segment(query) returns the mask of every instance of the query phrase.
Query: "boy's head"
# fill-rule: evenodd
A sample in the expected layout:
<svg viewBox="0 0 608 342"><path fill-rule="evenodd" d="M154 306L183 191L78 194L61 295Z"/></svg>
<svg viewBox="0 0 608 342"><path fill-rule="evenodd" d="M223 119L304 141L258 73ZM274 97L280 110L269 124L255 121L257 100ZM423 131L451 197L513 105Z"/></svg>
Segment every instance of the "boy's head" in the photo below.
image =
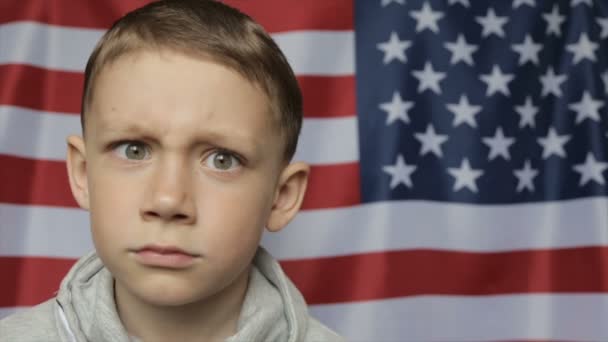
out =
<svg viewBox="0 0 608 342"><path fill-rule="evenodd" d="M290 160L295 152L302 121L302 96L294 74L287 61L276 44L260 25L241 12L215 1L187 0L169 1L155 2L129 13L115 24L100 40L90 56L85 71L85 81L82 102L81 119L83 134L86 130L86 120L90 104L94 96L95 82L104 67L123 56L144 51L153 51L168 50L196 58L202 58L218 63L235 71L261 89L268 97L269 113L276 120L276 129L281 133L284 140L284 156L286 161Z"/></svg>
<svg viewBox="0 0 608 342"><path fill-rule="evenodd" d="M309 171L307 164L288 162L294 152L301 123L301 98L294 75L277 47L261 28L246 16L220 3L201 0L173 0L154 3L129 14L117 22L96 47L87 66L82 116L84 137L68 137L68 170L72 191L80 206L90 210L93 239L98 254L116 280L116 295L119 312L145 303L157 306L179 306L209 300L233 302L241 298L247 283L248 268L258 245L264 226L273 232L282 229L296 214L302 201Z"/></svg>

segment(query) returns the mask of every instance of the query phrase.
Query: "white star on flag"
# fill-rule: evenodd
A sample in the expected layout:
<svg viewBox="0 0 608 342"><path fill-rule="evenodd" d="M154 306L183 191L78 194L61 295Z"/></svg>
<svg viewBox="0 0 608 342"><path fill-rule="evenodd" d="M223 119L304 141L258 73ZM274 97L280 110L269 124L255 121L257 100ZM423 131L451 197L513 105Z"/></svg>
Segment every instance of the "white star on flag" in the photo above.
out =
<svg viewBox="0 0 608 342"><path fill-rule="evenodd" d="M601 39L608 38L608 18L598 18L597 17L596 22L600 25L601 29L600 37Z"/></svg>
<svg viewBox="0 0 608 342"><path fill-rule="evenodd" d="M532 7L535 7L535 0L514 0L512 7L515 8L517 8L522 5L528 5Z"/></svg>
<svg viewBox="0 0 608 342"><path fill-rule="evenodd" d="M383 171L387 173L391 176L390 188L392 189L396 188L399 184L403 184L408 188L412 187L411 174L416 170L416 166L406 164L403 155L399 154L396 161L395 165L391 165L383 166Z"/></svg>
<svg viewBox="0 0 608 342"><path fill-rule="evenodd" d="M560 25L565 21L565 16L561 16L559 13L559 9L556 3L553 8L551 13L544 13L542 16L545 21L547 21L547 27L546 34L554 34L559 37L561 33Z"/></svg>
<svg viewBox="0 0 608 342"><path fill-rule="evenodd" d="M511 145L515 143L515 138L509 137L505 137L502 128L498 127L496 130L494 137L488 137L482 138L483 143L490 147L488 159L492 160L499 156L500 156L507 160L510 160L510 154L508 149Z"/></svg>
<svg viewBox="0 0 608 342"><path fill-rule="evenodd" d="M440 72L435 72L430 62L426 62L423 70L416 70L412 71L413 76L419 80L419 85L417 91L420 93L427 89L430 89L436 93L441 94L439 82L446 77L446 73Z"/></svg>
<svg viewBox="0 0 608 342"><path fill-rule="evenodd" d="M579 186L583 186L587 183L592 180L602 185L606 182L602 174L608 167L608 163L604 162L598 162L595 158L593 154L589 152L584 163L572 166L575 171L581 174L581 178Z"/></svg>
<svg viewBox="0 0 608 342"><path fill-rule="evenodd" d="M415 133L414 135L417 140L421 142L420 155L424 155L428 153L433 153L438 157L442 157L442 151L440 145L448 140L448 135L440 135L436 133L434 128L432 124L428 124L427 128L425 133Z"/></svg>
<svg viewBox="0 0 608 342"><path fill-rule="evenodd" d="M390 36L389 40L386 42L376 44L378 49L384 52L383 64L389 64L392 60L396 59L404 63L408 60L406 59L405 51L411 46L411 42L406 40L402 41L399 38L397 33L393 31Z"/></svg>
<svg viewBox="0 0 608 342"><path fill-rule="evenodd" d="M539 173L536 169L532 169L529 160L526 160L523 169L514 170L514 174L518 180L518 184L516 190L518 193L526 189L532 192L535 190L533 182L534 177L536 177Z"/></svg>
<svg viewBox="0 0 608 342"><path fill-rule="evenodd" d="M459 4L463 5L465 7L469 7L470 5L469 0L449 0L448 4L450 5Z"/></svg>
<svg viewBox="0 0 608 342"><path fill-rule="evenodd" d="M539 61L538 56L539 53L542 48L542 44L538 44L534 43L534 42L529 34L527 34L522 44L515 44L511 46L513 50L520 54L518 65L522 65L529 61L534 64L538 65Z"/></svg>
<svg viewBox="0 0 608 342"><path fill-rule="evenodd" d="M451 64L455 64L460 61L463 61L467 64L473 66L474 62L472 56L473 53L478 50L478 46L471 44L467 44L463 34L459 34L455 43L447 42L443 46L450 51L452 55L450 62Z"/></svg>
<svg viewBox="0 0 608 342"><path fill-rule="evenodd" d="M600 122L600 115L599 110L603 105L603 101L599 100L594 100L588 91L584 91L581 101L579 102L568 105L568 108L576 112L577 114L576 120L576 124L578 124L587 118L595 121Z"/></svg>
<svg viewBox="0 0 608 342"><path fill-rule="evenodd" d="M483 82L487 84L486 96L490 96L495 93L499 92L507 96L511 95L508 88L508 82L512 81L515 75L511 74L503 74L500 69L499 65L494 65L491 74L484 74L479 77Z"/></svg>
<svg viewBox="0 0 608 342"><path fill-rule="evenodd" d="M585 4L591 6L592 6L592 0L571 0L571 7L574 7L580 4Z"/></svg>
<svg viewBox="0 0 608 342"><path fill-rule="evenodd" d="M410 16L414 18L417 22L416 27L416 32L420 32L424 30L424 29L428 29L435 33L439 33L439 29L437 21L445 16L443 13L438 11L436 12L433 11L428 2L424 2L422 9L418 11L411 11Z"/></svg>
<svg viewBox="0 0 608 342"><path fill-rule="evenodd" d="M522 128L528 125L532 128L536 127L535 126L535 117L538 112L538 108L533 105L531 97L527 95L524 105L515 107L516 112L521 116L520 119L519 127Z"/></svg>
<svg viewBox="0 0 608 342"><path fill-rule="evenodd" d="M502 26L508 22L508 17L497 17L493 9L489 8L485 17L475 17L477 22L482 25L482 37L486 37L492 34L495 34L501 38L505 36L504 30Z"/></svg>
<svg viewBox="0 0 608 342"><path fill-rule="evenodd" d="M553 127L549 127L548 135L544 138L538 138L538 142L543 148L542 158L546 159L554 154L565 159L566 153L564 149L564 144L568 142L572 137L569 135L565 135L559 136Z"/></svg>
<svg viewBox="0 0 608 342"><path fill-rule="evenodd" d="M566 50L574 54L573 61L574 65L575 64L579 63L582 59L587 58L592 61L596 61L596 58L594 50L598 49L598 44L590 41L586 33L582 33L577 43L570 44L566 45Z"/></svg>
<svg viewBox="0 0 608 342"><path fill-rule="evenodd" d="M608 93L608 70L601 75L602 81L604 85L604 88L607 95Z"/></svg>
<svg viewBox="0 0 608 342"><path fill-rule="evenodd" d="M464 158L459 168L448 168L448 173L454 177L455 177L455 183L452 191L457 191L465 187L471 191L477 194L478 190L476 183L476 179L483 175L484 171L477 169L472 169L467 158Z"/></svg>
<svg viewBox="0 0 608 342"><path fill-rule="evenodd" d="M405 0L381 0L381 6L384 7L394 2L395 3L402 5L406 4L405 3Z"/></svg>
<svg viewBox="0 0 608 342"><path fill-rule="evenodd" d="M468 123L471 127L476 128L477 124L475 120L475 116L482 110L482 106L476 105L471 105L466 95L462 94L458 104L447 104L446 106L448 110L452 112L455 116L453 122L453 126L455 127L463 123Z"/></svg>
<svg viewBox="0 0 608 342"><path fill-rule="evenodd" d="M384 111L388 114L386 121L386 125L390 125L397 120L401 120L405 123L409 123L410 121L408 114L409 109L413 107L414 103L409 101L403 101L399 92L394 90L393 96L391 102L387 102L379 104L379 108Z"/></svg>
<svg viewBox="0 0 608 342"><path fill-rule="evenodd" d="M541 95L544 96L551 94L555 95L557 97L562 97L562 92L560 87L562 83L567 80L567 76L564 74L555 74L553 68L549 67L545 75L540 77L540 81L542 85Z"/></svg>

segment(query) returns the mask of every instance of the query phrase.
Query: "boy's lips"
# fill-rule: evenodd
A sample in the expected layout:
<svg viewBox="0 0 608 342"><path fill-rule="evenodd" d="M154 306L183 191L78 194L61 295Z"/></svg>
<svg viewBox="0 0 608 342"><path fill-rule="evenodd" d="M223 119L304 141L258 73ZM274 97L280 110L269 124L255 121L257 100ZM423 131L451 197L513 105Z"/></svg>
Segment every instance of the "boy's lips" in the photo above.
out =
<svg viewBox="0 0 608 342"><path fill-rule="evenodd" d="M169 268L173 268L177 269L182 268L186 268L190 266L194 263L195 259L200 257L200 254L191 253L177 247L173 246L147 245L132 251L135 258L141 264L148 266Z"/></svg>

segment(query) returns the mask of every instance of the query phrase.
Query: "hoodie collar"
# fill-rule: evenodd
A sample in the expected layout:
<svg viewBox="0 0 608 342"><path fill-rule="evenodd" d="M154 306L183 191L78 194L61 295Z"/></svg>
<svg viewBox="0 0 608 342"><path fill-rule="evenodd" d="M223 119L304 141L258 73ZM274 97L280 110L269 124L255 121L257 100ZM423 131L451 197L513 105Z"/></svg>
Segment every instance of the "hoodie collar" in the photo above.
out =
<svg viewBox="0 0 608 342"><path fill-rule="evenodd" d="M104 266L96 253L92 252L79 260L70 271L62 283L57 297L57 301L65 316L67 324L64 328L67 334L71 333L75 336L77 341L107 341L130 342L130 338L122 324L117 312L114 300L113 279L110 273Z"/></svg>
<svg viewBox="0 0 608 342"><path fill-rule="evenodd" d="M260 247L254 259L247 292L237 325L237 333L226 342L257 341L295 342L302 340L306 332L308 319L306 304L300 293L285 275L279 265L266 250ZM96 254L92 252L80 259L72 268L62 282L57 298L57 315L61 333L65 341L97 341L128 342L132 341L119 318L114 300L113 278Z"/></svg>
<svg viewBox="0 0 608 342"><path fill-rule="evenodd" d="M259 248L254 259L252 270L250 275L248 289L238 323L238 330L236 334L227 340L227 342L248 341L294 342L303 340L304 335L307 327L308 315L305 302L299 292L284 274L278 263L263 248Z"/></svg>

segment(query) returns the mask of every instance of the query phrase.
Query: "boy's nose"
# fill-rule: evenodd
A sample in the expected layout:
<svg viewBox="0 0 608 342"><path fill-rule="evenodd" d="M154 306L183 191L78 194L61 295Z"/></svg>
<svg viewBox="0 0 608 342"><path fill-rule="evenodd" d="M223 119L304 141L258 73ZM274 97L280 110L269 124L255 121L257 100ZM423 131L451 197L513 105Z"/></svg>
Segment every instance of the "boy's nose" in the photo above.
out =
<svg viewBox="0 0 608 342"><path fill-rule="evenodd" d="M195 223L196 219L196 209L190 186L191 173L188 168L176 161L174 162L168 162L158 166L154 171L147 184L147 188L141 211L141 216L145 221L162 220L187 225Z"/></svg>

